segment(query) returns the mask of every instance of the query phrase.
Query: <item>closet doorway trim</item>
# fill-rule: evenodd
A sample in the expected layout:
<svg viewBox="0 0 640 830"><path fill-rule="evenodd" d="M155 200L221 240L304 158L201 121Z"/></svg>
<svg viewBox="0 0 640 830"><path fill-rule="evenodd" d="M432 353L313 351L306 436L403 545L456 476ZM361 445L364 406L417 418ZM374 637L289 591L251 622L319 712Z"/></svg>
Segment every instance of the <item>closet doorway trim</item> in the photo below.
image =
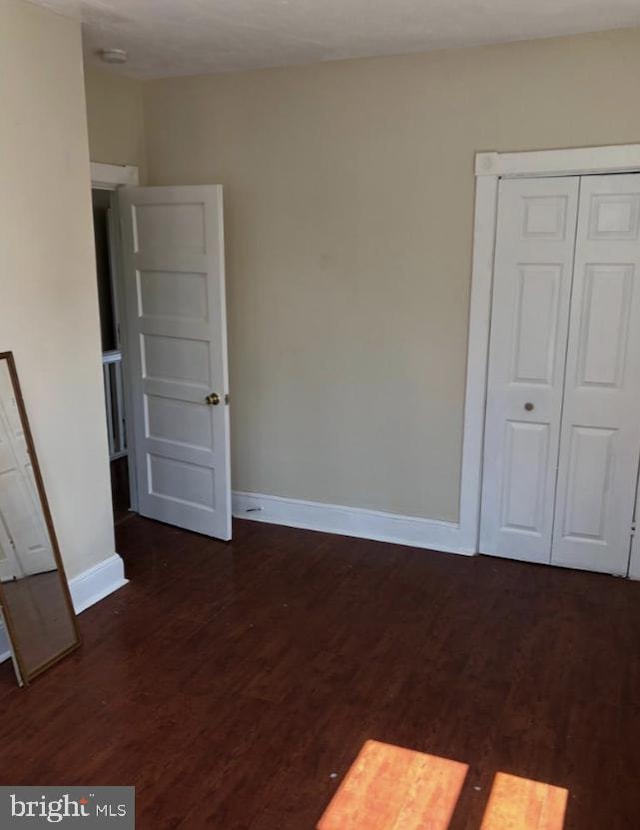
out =
<svg viewBox="0 0 640 830"><path fill-rule="evenodd" d="M497 219L498 183L500 178L566 176L640 172L640 144L621 145L509 153L487 152L475 154L476 183L472 270L466 381L460 502L459 537L460 547L475 551L479 551L480 499L482 480L482 465L490 325L491 299ZM629 576L640 580L640 543L637 536L633 539Z"/></svg>

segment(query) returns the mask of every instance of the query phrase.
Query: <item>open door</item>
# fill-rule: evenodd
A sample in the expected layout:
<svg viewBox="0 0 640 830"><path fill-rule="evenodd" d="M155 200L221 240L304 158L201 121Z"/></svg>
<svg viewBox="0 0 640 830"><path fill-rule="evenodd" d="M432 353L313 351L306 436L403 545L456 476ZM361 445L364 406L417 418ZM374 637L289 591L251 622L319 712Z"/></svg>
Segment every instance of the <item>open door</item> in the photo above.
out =
<svg viewBox="0 0 640 830"><path fill-rule="evenodd" d="M119 192L124 268L123 276L126 312L126 350L132 409L129 428L133 433L139 509L141 515L225 540L231 539L231 513L228 384L223 231L222 186L123 187Z"/></svg>

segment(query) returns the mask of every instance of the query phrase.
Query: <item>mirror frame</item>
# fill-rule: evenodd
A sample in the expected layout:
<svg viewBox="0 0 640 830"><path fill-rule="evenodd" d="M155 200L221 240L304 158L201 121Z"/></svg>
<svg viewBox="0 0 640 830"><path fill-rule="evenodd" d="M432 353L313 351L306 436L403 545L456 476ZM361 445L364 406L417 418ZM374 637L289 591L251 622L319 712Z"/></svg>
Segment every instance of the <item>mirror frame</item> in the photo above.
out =
<svg viewBox="0 0 640 830"><path fill-rule="evenodd" d="M20 675L19 679L26 685L49 667L80 647L82 641L77 618L74 608L47 497L20 384L13 351L0 352L0 361L6 361L27 445L27 449L32 463L35 481L56 564L61 581L66 604L71 617L75 634L75 642L49 658L29 671L26 670L17 644L16 631L11 612L7 604L4 590L0 581L0 604L12 649L12 653Z"/></svg>

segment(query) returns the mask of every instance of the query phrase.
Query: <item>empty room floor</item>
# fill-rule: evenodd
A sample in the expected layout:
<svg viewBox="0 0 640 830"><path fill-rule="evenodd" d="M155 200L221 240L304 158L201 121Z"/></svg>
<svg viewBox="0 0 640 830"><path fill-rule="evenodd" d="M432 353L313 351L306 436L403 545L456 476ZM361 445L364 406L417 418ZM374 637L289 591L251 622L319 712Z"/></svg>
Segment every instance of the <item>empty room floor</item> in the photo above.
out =
<svg viewBox="0 0 640 830"><path fill-rule="evenodd" d="M227 544L135 517L118 528L118 550L125 558L131 584L80 616L84 647L23 690L16 688L8 662L0 666L0 760L4 784L135 784L139 829L312 830L363 743L370 738L465 762L471 765L450 829L479 828L494 776L501 771L570 789L565 830L627 830L640 827L640 584L604 576L480 557L469 558L244 521L235 523L235 542Z"/></svg>

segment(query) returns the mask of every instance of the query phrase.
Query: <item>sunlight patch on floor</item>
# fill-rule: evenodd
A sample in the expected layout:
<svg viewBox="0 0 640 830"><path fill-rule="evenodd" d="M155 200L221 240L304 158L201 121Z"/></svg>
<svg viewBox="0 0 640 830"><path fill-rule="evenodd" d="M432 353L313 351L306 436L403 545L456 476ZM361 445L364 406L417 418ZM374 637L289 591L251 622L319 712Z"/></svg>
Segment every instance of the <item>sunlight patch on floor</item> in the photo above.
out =
<svg viewBox="0 0 640 830"><path fill-rule="evenodd" d="M568 795L566 789L498 772L495 778L487 807L480 830L562 830Z"/></svg>
<svg viewBox="0 0 640 830"><path fill-rule="evenodd" d="M447 830L468 769L468 765L447 759L369 740L364 745L318 825L318 830L417 830Z"/></svg>
<svg viewBox="0 0 640 830"><path fill-rule="evenodd" d="M468 770L468 764L370 740L365 743L317 826L317 830L447 830L460 795ZM568 795L565 789L499 772L495 777L480 830L562 830Z"/></svg>

